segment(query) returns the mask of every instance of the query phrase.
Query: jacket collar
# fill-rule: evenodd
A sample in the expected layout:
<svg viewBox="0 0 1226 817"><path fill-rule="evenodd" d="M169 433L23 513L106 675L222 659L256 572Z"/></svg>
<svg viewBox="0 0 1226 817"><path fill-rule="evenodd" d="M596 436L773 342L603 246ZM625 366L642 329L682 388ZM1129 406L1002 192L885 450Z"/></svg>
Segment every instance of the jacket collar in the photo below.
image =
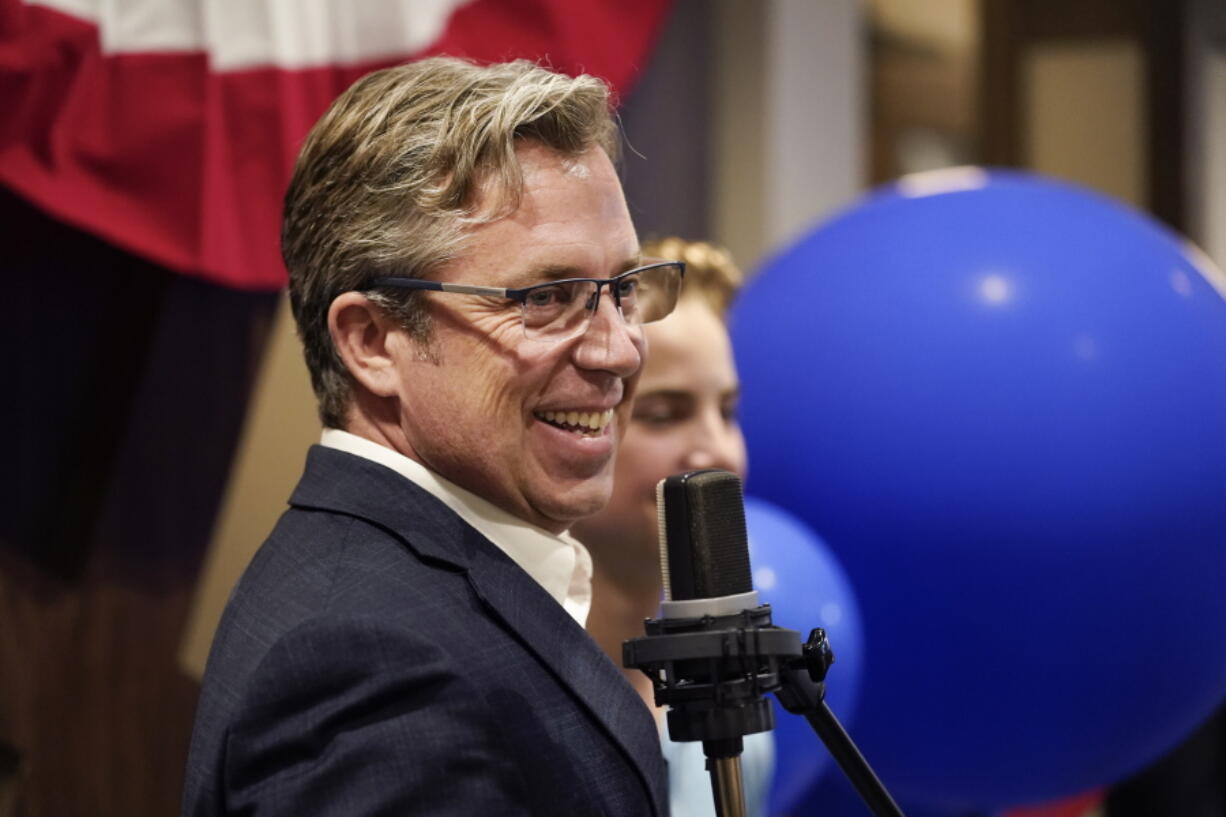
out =
<svg viewBox="0 0 1226 817"><path fill-rule="evenodd" d="M289 501L292 506L325 510L366 519L393 533L420 556L428 560L443 562L465 570L471 563L471 543L465 541L462 532L467 526L436 498L385 466L345 452L316 445L309 450L304 474Z"/></svg>

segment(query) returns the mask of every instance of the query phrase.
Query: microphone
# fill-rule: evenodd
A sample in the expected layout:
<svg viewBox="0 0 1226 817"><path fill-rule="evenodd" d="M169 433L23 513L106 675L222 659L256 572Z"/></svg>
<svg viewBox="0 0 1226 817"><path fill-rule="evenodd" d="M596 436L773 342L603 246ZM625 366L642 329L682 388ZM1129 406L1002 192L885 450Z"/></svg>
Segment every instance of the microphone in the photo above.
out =
<svg viewBox="0 0 1226 817"><path fill-rule="evenodd" d="M772 626L770 605L760 604L752 583L741 483L735 474L710 468L669 477L657 485L662 575L665 591L659 618L645 622L646 636L628 641L623 646L623 664L644 671L653 682L656 705L668 705L667 724L672 741L702 741L711 774L717 814L726 817L743 815L745 808L739 761L745 735L773 729L774 714L765 695L780 688L783 668L803 654L798 632Z"/></svg>
<svg viewBox="0 0 1226 817"><path fill-rule="evenodd" d="M752 584L741 484L738 476L725 471L710 469L680 474L660 481L656 487L661 567L666 599L661 613L667 618L706 614L717 615L757 606L757 596Z"/></svg>
<svg viewBox="0 0 1226 817"><path fill-rule="evenodd" d="M881 817L904 816L824 700L824 678L834 658L824 631L816 627L802 646L798 631L773 626L770 605L760 604L753 588L740 478L728 472L711 469L671 476L657 484L662 576L666 594L659 618L645 621L646 636L624 642L623 665L643 671L652 681L656 706L668 706L667 721L671 741L703 741L718 817L745 817L745 805L740 763L743 736L774 728L773 712L764 695L774 692L787 712L804 716L874 815Z"/></svg>

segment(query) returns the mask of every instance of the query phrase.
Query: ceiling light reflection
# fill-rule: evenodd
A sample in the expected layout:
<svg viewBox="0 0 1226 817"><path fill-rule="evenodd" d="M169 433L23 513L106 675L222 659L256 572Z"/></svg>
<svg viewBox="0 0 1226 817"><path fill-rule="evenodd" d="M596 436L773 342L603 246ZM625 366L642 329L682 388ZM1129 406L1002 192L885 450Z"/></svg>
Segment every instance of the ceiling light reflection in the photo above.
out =
<svg viewBox="0 0 1226 817"><path fill-rule="evenodd" d="M1000 274L990 274L983 277L979 284L979 292L982 298L990 304L995 305L1003 304L1011 298L1012 288L1010 281L1004 276Z"/></svg>

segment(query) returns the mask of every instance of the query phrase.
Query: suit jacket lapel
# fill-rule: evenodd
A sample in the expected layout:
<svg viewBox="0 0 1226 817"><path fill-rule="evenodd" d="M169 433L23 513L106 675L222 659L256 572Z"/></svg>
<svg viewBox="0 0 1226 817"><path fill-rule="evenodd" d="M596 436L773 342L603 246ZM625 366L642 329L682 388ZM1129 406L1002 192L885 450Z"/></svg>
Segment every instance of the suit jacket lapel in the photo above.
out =
<svg viewBox="0 0 1226 817"><path fill-rule="evenodd" d="M447 563L467 571L470 584L489 609L569 688L622 749L654 799L657 814L666 814L666 781L658 773L663 764L647 764L646 759L660 754L659 741L654 720L640 698L590 637L549 594L505 554L428 492L386 467L344 452L314 445L309 453L305 474L290 501L295 506L321 508L361 517L392 531L422 558Z"/></svg>
<svg viewBox="0 0 1226 817"><path fill-rule="evenodd" d="M524 644L572 690L583 704L614 738L637 771L654 800L657 813L663 815L667 792L653 770L662 768L662 764L647 764L646 758L660 755L660 741L654 720L639 696L589 636L544 589L500 551L495 551L475 547L468 577L476 593L507 626L518 634ZM469 528L469 536L485 539Z"/></svg>

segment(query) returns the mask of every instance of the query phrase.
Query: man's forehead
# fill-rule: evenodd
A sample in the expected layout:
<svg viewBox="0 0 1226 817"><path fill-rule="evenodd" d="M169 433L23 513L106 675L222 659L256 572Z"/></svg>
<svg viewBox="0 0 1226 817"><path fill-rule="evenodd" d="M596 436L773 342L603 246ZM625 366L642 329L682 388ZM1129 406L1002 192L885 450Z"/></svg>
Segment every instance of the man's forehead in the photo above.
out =
<svg viewBox="0 0 1226 817"><path fill-rule="evenodd" d="M473 188L471 195L471 216L468 220L471 229L479 229L481 225L506 220L531 220L534 207L531 200L533 188L547 188L569 180L575 180L597 184L613 184L621 191L621 182L611 161L601 147L591 147L579 154L566 154L536 142L525 142L515 148L515 160L519 184L512 184L512 178L494 170L487 170Z"/></svg>
<svg viewBox="0 0 1226 817"><path fill-rule="evenodd" d="M613 183L621 190L621 181L614 166L602 149L595 147L578 154L565 154L537 145L533 146L523 146L517 149L516 156L525 190L538 185L548 186L577 181L585 183Z"/></svg>
<svg viewBox="0 0 1226 817"><path fill-rule="evenodd" d="M585 179L590 178L592 172L589 166L582 158L576 157L565 157L562 161L562 165L564 172L568 175L581 179Z"/></svg>
<svg viewBox="0 0 1226 817"><path fill-rule="evenodd" d="M524 185L512 208L500 213L489 208L494 205L498 187L497 176L487 178L483 186L486 200L478 202L478 216L466 224L461 244L443 275L445 280L511 288L521 288L549 281L571 278L607 278L641 264L641 253L616 172L604 150L596 146L578 154L564 154L539 143L527 142L516 147L516 156Z"/></svg>

